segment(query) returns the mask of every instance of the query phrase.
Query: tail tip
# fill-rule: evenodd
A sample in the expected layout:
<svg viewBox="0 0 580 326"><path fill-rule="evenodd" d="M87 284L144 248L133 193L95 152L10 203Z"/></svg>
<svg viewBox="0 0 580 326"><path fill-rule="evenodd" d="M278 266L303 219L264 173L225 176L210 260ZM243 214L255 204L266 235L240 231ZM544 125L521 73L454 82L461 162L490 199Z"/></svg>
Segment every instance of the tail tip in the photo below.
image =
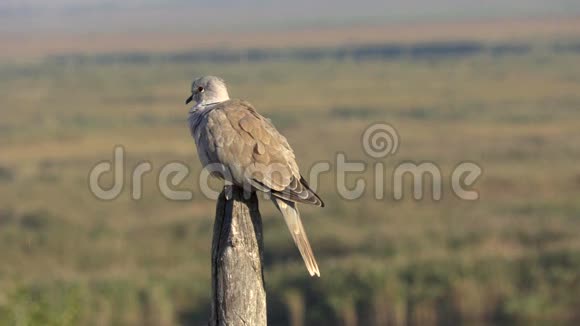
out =
<svg viewBox="0 0 580 326"><path fill-rule="evenodd" d="M317 269L313 269L315 270L309 270L309 273L311 277L317 276L315 277L320 277L320 271Z"/></svg>

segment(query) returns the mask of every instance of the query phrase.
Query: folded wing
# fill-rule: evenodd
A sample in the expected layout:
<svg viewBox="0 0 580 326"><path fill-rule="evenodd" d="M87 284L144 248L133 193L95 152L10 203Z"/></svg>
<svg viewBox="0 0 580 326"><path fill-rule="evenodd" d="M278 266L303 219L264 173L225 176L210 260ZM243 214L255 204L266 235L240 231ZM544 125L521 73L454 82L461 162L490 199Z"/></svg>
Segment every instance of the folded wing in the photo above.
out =
<svg viewBox="0 0 580 326"><path fill-rule="evenodd" d="M288 201L323 206L324 204L318 195L311 190L308 184L300 174L295 160L295 156L285 137L278 132L269 120L259 115L248 102L237 100L232 100L222 104L214 109L214 113L210 116L208 121L209 131L215 145L210 150L215 150L216 160L228 167L234 176L258 190L268 192L277 197ZM210 128L214 125L220 128Z"/></svg>

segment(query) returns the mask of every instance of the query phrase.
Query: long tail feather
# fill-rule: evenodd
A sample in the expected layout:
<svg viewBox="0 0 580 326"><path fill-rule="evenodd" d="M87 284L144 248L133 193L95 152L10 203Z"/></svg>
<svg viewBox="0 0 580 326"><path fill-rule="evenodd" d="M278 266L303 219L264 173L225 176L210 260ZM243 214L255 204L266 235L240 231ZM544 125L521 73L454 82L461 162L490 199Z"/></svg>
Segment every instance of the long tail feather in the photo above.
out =
<svg viewBox="0 0 580 326"><path fill-rule="evenodd" d="M306 234L300 218L300 215L295 203L278 198L272 196L272 201L282 214L289 229L293 239L300 252L310 276L316 276L320 277L320 272Z"/></svg>

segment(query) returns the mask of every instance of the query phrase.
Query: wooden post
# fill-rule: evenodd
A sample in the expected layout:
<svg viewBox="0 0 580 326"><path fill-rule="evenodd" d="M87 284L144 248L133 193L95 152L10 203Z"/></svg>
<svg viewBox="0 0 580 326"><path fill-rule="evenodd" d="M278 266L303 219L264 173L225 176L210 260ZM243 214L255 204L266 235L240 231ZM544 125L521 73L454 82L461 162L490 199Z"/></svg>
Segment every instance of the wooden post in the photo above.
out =
<svg viewBox="0 0 580 326"><path fill-rule="evenodd" d="M263 256L262 222L258 206L258 198L254 192L248 200L243 197L243 189L234 186L231 191L232 198L226 201L225 190L221 193L217 203L212 245L212 304L209 326L234 326L238 325L261 326L267 326L266 307L266 297L264 285L262 260Z"/></svg>

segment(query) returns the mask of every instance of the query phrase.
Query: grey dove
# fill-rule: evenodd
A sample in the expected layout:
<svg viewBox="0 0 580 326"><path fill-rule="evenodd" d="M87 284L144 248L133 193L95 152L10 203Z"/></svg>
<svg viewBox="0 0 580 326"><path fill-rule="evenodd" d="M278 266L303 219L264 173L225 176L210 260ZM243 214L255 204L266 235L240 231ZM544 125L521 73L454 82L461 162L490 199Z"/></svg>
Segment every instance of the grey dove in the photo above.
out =
<svg viewBox="0 0 580 326"><path fill-rule="evenodd" d="M206 76L193 80L190 97L186 101L186 105L195 100L195 105L190 109L188 119L190 131L196 143L198 155L202 164L216 176L231 184L242 187L246 190L266 192L283 216L294 241L300 252L310 276L321 275L302 223L296 203L310 204L323 207L324 203L308 184L300 174L293 151L285 137L280 134L268 119L259 114L249 102L230 98L224 80L214 76Z"/></svg>

